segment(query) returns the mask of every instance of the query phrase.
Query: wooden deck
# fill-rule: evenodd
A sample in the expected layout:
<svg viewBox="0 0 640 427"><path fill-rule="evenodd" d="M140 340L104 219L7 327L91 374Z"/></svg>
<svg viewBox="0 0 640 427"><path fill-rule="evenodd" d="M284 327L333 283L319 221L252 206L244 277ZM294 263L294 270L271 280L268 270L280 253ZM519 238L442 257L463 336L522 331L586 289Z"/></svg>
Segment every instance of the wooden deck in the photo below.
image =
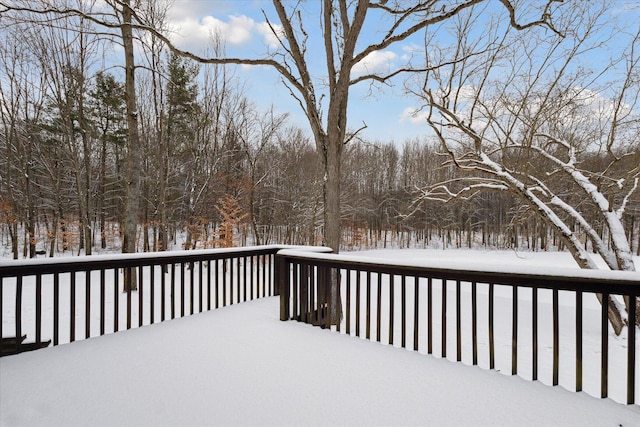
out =
<svg viewBox="0 0 640 427"><path fill-rule="evenodd" d="M323 330L297 322L280 322L277 298L268 298L151 326L0 359L0 425L106 425L513 425L597 425L599 420L606 420L611 425L640 425L640 409L637 405L627 406L502 374Z"/></svg>

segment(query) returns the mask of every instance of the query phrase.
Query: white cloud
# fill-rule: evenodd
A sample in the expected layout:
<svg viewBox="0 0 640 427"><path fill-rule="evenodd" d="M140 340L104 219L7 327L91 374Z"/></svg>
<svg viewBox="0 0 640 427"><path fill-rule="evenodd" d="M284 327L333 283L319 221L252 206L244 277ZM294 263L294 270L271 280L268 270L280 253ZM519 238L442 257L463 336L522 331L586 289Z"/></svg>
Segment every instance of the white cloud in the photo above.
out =
<svg viewBox="0 0 640 427"><path fill-rule="evenodd" d="M399 119L400 123L407 123L425 125L426 123L427 112L423 110L417 109L413 107L406 107L402 112Z"/></svg>
<svg viewBox="0 0 640 427"><path fill-rule="evenodd" d="M374 73L390 69L391 63L397 56L393 51L374 51L369 54L352 68L352 73L357 75L359 74Z"/></svg>
<svg viewBox="0 0 640 427"><path fill-rule="evenodd" d="M271 27L267 22L263 22L256 25L256 29L258 33L262 35L267 45L271 48L276 48L280 46L279 38L284 38L284 31L282 26L278 24L271 24Z"/></svg>
<svg viewBox="0 0 640 427"><path fill-rule="evenodd" d="M172 41L181 47L191 50L198 50L203 48L209 43L212 34L219 34L228 47L239 47L246 46L257 40L261 40L267 47L276 48L280 45L272 30L266 22L257 22L252 18L245 15L229 15L226 20L209 15L200 18L177 13L173 15L172 24L173 31ZM281 34L283 30L280 25L272 24L277 34Z"/></svg>
<svg viewBox="0 0 640 427"><path fill-rule="evenodd" d="M420 56L418 57L424 58L424 46L420 46L414 43L408 43L410 44L403 45L402 48L403 53L400 58L404 61L408 61L412 60L416 56Z"/></svg>
<svg viewBox="0 0 640 427"><path fill-rule="evenodd" d="M589 113L588 116L593 116L592 119L609 121L614 119L616 112L616 108L618 108L618 117L624 117L634 113L632 106L624 102L618 106L615 99L605 97L600 93L591 90L586 88L576 87L571 89L571 91L576 100L576 104L581 106Z"/></svg>
<svg viewBox="0 0 640 427"><path fill-rule="evenodd" d="M174 21L174 26L176 34L175 38L179 43L192 45L193 44L199 45L208 41L211 34L218 33L229 45L241 45L251 40L253 30L255 26L253 19L243 16L229 16L229 20L226 22L212 16L206 16L200 20L193 18L185 18L179 21Z"/></svg>
<svg viewBox="0 0 640 427"><path fill-rule="evenodd" d="M243 15L243 16L229 16L229 22L226 23L210 16L203 19L203 23L213 29L218 30L227 43L234 45L240 45L249 41L252 36L252 31L255 26L254 20Z"/></svg>

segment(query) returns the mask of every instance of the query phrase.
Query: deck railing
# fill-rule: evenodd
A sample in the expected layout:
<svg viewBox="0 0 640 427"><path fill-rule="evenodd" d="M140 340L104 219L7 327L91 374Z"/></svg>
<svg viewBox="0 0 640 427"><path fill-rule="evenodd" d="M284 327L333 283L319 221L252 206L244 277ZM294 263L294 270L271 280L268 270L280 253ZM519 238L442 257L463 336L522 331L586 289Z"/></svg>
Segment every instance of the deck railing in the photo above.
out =
<svg viewBox="0 0 640 427"><path fill-rule="evenodd" d="M43 346L50 341L56 345L151 324L225 306L276 294L273 277L273 255L285 246L272 245L239 248L79 257L3 261L0 265L0 334L5 354ZM136 291L123 292L125 271L133 273L136 278ZM26 334L26 341L34 341L26 345L23 341Z"/></svg>
<svg viewBox="0 0 640 427"><path fill-rule="evenodd" d="M284 249L276 255L276 279L280 286L281 320L293 319L388 344L502 371L578 391L588 388L591 393L630 404L636 403L636 327L626 328L620 337L613 335L608 320L606 305L601 306L595 298L599 293L606 302L610 295L635 301L640 293L640 273L588 271L574 269L516 270L502 267L472 268L455 264L431 263L411 264L327 254L312 254ZM331 320L332 303L328 283L338 279L342 317L338 323ZM630 304L629 319L636 319L636 304ZM616 396L611 396L610 385L615 385Z"/></svg>

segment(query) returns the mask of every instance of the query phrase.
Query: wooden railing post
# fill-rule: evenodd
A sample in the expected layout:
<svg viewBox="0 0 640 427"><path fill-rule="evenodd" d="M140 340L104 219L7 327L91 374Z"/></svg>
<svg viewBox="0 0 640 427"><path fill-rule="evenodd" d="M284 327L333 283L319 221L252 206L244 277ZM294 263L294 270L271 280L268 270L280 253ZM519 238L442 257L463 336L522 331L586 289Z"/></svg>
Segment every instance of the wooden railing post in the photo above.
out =
<svg viewBox="0 0 640 427"><path fill-rule="evenodd" d="M289 320L290 310L290 284L288 270L288 264L285 257L277 254L275 256L275 262L274 279L276 286L276 295L280 295L280 320L285 321Z"/></svg>

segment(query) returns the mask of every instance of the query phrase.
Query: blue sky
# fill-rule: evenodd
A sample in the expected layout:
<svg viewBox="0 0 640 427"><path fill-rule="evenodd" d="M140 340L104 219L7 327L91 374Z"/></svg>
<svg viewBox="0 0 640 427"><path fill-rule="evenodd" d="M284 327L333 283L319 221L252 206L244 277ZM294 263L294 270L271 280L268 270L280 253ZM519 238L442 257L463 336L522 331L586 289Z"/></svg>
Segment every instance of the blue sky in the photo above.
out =
<svg viewBox="0 0 640 427"><path fill-rule="evenodd" d="M264 57L274 39L265 23L264 11L274 23L278 22L270 1L241 0L234 1L220 0L209 1L199 0L176 0L171 13L171 19L176 30L173 39L182 48L195 52L202 52L206 46L209 32L214 28L225 36L227 56L254 58ZM349 128L353 130L361 127L366 123L367 127L361 134L366 140L373 141L401 143L410 138L423 138L428 131L426 124L409 114L418 104L416 99L405 94L400 78L393 87L376 86L373 90L367 82L352 87L349 108ZM290 122L308 130L308 123L297 102L281 83L278 73L268 67L238 67L238 77L245 79L248 97L265 109L273 104L277 111L290 114ZM372 69L386 69L402 63L403 58L421 43L421 37L400 43L370 59L367 65ZM312 16L307 22L311 49L322 49L319 23ZM319 80L327 73L323 54L311 57L310 68ZM361 40L368 44L376 39L376 30L371 27L364 29ZM316 2L309 2L306 7L311 14L317 13Z"/></svg>
<svg viewBox="0 0 640 427"><path fill-rule="evenodd" d="M211 31L217 31L225 38L227 56L247 58L262 58L276 47L276 41L265 21L265 13L273 24L277 24L278 20L270 0L175 0L169 16L175 32L172 37L175 43L182 48L197 53L202 53L207 45ZM406 94L403 86L404 78L395 79L393 86L370 86L367 81L352 87L350 96L348 125L350 130L361 128L366 122L367 127L360 135L368 141L391 142L400 143L413 138L423 139L430 133L425 121L419 117L411 114L421 103L415 97ZM290 122L308 130L308 123L298 103L283 85L277 72L269 67L238 67L237 74L245 83L248 97L265 109L274 106L277 112L290 114ZM305 29L309 35L309 51L318 50L318 55L309 55L309 67L316 80L316 90L322 88L321 82L326 73L319 18L319 1L313 0L301 3L305 13ZM403 64L412 53L423 57L424 45L423 36L419 34L414 37L398 43L372 57L366 65L369 70L387 71ZM368 17L360 39L360 47L379 41L382 36L379 31L390 26L374 15ZM625 19L635 19L640 11L637 0L614 0L613 5L618 5L622 15L613 8L611 13ZM497 0L488 2L488 7L504 10ZM616 51L612 40L607 49ZM437 34L446 41L446 34L441 31ZM356 66L354 73L359 72Z"/></svg>

